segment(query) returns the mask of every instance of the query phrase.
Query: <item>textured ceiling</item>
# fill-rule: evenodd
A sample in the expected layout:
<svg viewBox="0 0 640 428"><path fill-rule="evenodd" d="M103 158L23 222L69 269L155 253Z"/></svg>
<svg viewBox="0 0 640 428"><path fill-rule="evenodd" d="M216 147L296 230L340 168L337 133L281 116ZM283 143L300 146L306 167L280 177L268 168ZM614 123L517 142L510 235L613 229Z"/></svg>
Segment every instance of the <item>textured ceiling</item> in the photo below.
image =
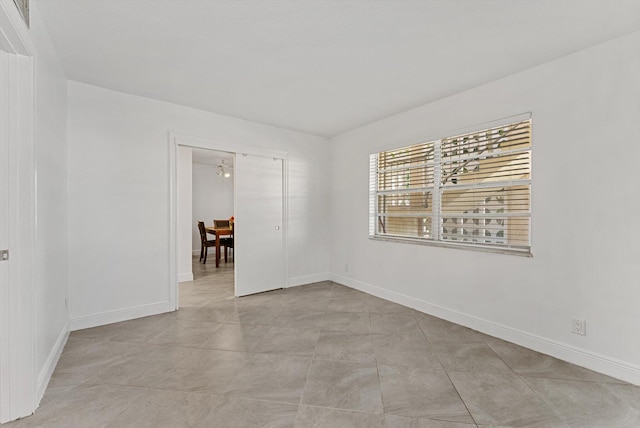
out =
<svg viewBox="0 0 640 428"><path fill-rule="evenodd" d="M279 1L141 0L35 0L35 6L42 16L70 79L133 94L153 98L235 117L324 136L331 136L640 29L640 0L437 0L409 1Z"/></svg>

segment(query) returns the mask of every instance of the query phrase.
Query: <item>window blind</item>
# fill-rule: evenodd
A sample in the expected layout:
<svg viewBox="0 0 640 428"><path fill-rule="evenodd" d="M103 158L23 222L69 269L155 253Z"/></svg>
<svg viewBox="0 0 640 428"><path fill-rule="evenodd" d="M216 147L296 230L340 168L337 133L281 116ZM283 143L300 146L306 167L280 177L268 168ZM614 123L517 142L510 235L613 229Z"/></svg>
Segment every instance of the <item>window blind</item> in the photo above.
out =
<svg viewBox="0 0 640 428"><path fill-rule="evenodd" d="M531 119L493 127L387 151L371 154L370 159L370 217L369 232L371 236L399 238L489 248L499 248L523 252L530 252L531 200Z"/></svg>

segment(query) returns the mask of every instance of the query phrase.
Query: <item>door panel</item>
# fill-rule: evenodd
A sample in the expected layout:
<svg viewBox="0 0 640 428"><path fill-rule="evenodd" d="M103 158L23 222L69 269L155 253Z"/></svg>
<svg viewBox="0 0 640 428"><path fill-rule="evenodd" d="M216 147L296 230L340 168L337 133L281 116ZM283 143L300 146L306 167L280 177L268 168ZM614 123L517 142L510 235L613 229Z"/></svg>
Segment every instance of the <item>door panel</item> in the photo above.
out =
<svg viewBox="0 0 640 428"><path fill-rule="evenodd" d="M235 228L234 233L235 293L237 297L281 288L285 287L285 267L283 218L283 160L257 156L237 154L235 164Z"/></svg>
<svg viewBox="0 0 640 428"><path fill-rule="evenodd" d="M9 55L0 49L0 250L8 249L8 226L9 222L8 191L9 180L8 119L9 96L8 91L8 65ZM10 375L9 356L9 308L8 267L9 261L0 261L0 423L9 420L10 414L10 384L8 380Z"/></svg>

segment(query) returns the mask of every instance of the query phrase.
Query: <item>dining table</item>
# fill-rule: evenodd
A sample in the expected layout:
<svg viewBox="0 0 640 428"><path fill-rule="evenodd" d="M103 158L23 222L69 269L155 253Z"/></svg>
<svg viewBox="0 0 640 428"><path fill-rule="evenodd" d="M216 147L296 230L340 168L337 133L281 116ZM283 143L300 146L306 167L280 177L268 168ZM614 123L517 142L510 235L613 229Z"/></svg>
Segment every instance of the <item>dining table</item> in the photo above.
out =
<svg viewBox="0 0 640 428"><path fill-rule="evenodd" d="M216 268L219 268L220 258L221 258L220 245L220 237L231 236L233 232L231 227L227 227L223 228L219 227L217 228L213 226L205 226L206 232L210 234L215 235L215 243L216 253L215 258L216 264Z"/></svg>

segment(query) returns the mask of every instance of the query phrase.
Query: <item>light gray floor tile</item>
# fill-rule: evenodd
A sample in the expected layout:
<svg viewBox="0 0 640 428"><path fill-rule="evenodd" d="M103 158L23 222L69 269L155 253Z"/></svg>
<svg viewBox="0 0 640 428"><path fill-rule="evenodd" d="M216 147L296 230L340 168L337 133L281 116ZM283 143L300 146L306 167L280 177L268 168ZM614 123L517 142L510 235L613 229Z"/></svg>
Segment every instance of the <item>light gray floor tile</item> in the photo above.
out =
<svg viewBox="0 0 640 428"><path fill-rule="evenodd" d="M358 362L375 362L375 357L373 351L372 335L367 334L344 332L321 332L315 353L315 358L321 359L340 360Z"/></svg>
<svg viewBox="0 0 640 428"><path fill-rule="evenodd" d="M481 333L460 325L435 317L425 314L418 314L416 317L421 328L425 335L429 339L444 339L454 341L458 341L462 343L479 342L484 342L491 337Z"/></svg>
<svg viewBox="0 0 640 428"><path fill-rule="evenodd" d="M312 364L304 390L302 404L374 413L382 413L383 409L382 404L378 376L375 364L340 361L314 360Z"/></svg>
<svg viewBox="0 0 640 428"><path fill-rule="evenodd" d="M130 404L143 395L145 390L129 387L113 385L93 385L86 387L80 386L72 389L65 396L55 399L38 409L34 415L19 422L21 427L32 427L65 428L106 427L109 422L128 408Z"/></svg>
<svg viewBox="0 0 640 428"><path fill-rule="evenodd" d="M329 296L318 295L310 293L299 292L296 296L295 301L289 303L285 306L285 310L303 312L301 311L316 312L324 312L326 309L330 300Z"/></svg>
<svg viewBox="0 0 640 428"><path fill-rule="evenodd" d="M562 422L548 406L517 376L512 374L473 372L451 372L447 372L472 415L477 424L505 426L527 426L537 424L544 426L556 426Z"/></svg>
<svg viewBox="0 0 640 428"><path fill-rule="evenodd" d="M223 392L239 370L242 369L249 355L241 352L201 349L191 349L185 357L150 384L151 387L197 392L205 392L219 394Z"/></svg>
<svg viewBox="0 0 640 428"><path fill-rule="evenodd" d="M640 427L640 412L637 407L633 407L627 402L610 393L602 384L591 382L584 382L554 379L536 378L524 378L525 382L566 422L571 426L580 427Z"/></svg>
<svg viewBox="0 0 640 428"><path fill-rule="evenodd" d="M386 314L370 313L371 329L372 333L389 335L410 336L414 336L425 337L414 317L394 314Z"/></svg>
<svg viewBox="0 0 640 428"><path fill-rule="evenodd" d="M302 405L299 409L295 422L295 428L385 428L383 415L348 411L319 407L312 407Z"/></svg>
<svg viewBox="0 0 640 428"><path fill-rule="evenodd" d="M106 340L115 340L119 341L144 343L151 337L161 332L171 324L171 319L164 314L131 320L83 330L75 331L71 333L72 337Z"/></svg>
<svg viewBox="0 0 640 428"><path fill-rule="evenodd" d="M224 324L224 325L201 343L198 347L213 349L239 351L253 351L271 328L266 326L247 324L229 324Z"/></svg>
<svg viewBox="0 0 640 428"><path fill-rule="evenodd" d="M275 308L258 306L256 307L239 307L235 313L227 320L227 323L234 323L254 325L261 325L272 326L282 311L280 307Z"/></svg>
<svg viewBox="0 0 640 428"><path fill-rule="evenodd" d="M368 297L369 295L358 290L338 284L334 283L332 289L330 297L332 298L355 297Z"/></svg>
<svg viewBox="0 0 640 428"><path fill-rule="evenodd" d="M368 311L374 313L392 314L399 315L412 316L416 315L416 311L412 309L402 305L372 296L369 296L368 301Z"/></svg>
<svg viewBox="0 0 640 428"><path fill-rule="evenodd" d="M350 332L355 333L370 333L370 321L368 313L338 312L331 312L327 311L324 316L321 326L322 331Z"/></svg>
<svg viewBox="0 0 640 428"><path fill-rule="evenodd" d="M330 281L324 281L320 282L314 283L298 287L299 293L299 297L307 296L322 297L330 297L332 290L334 286L334 283Z"/></svg>
<svg viewBox="0 0 640 428"><path fill-rule="evenodd" d="M225 302L215 301L217 302L210 302L208 306L192 308L193 307L180 308L179 310L167 315L180 319L202 322L211 322L224 323L237 311L233 301Z"/></svg>
<svg viewBox="0 0 640 428"><path fill-rule="evenodd" d="M367 312L367 297L343 297L341 298L334 298L330 299L326 309L327 311L340 312Z"/></svg>
<svg viewBox="0 0 640 428"><path fill-rule="evenodd" d="M446 370L459 371L498 372L504 372L511 374L511 370L492 350L487 344L479 342L464 343L460 343L456 341L442 340L431 340L432 347Z"/></svg>
<svg viewBox="0 0 640 428"><path fill-rule="evenodd" d="M212 335L224 325L216 322L208 322L188 320L177 320L162 331L150 337L147 343L155 344L172 345L196 347Z"/></svg>
<svg viewBox="0 0 640 428"><path fill-rule="evenodd" d="M99 376L101 372L112 366L136 357L141 354L143 345L95 340L90 344L85 343L84 346L77 346L70 350L63 353L60 358L52 376L52 383L59 387L64 386L75 386L90 381L99 381Z"/></svg>
<svg viewBox="0 0 640 428"><path fill-rule="evenodd" d="M492 338L486 342L502 360L515 372L520 375L534 377L541 377L572 380L624 383L615 379L537 352L517 345L494 338Z"/></svg>
<svg viewBox="0 0 640 428"><path fill-rule="evenodd" d="M379 364L418 367L426 367L434 369L441 369L442 367L438 358L433 351L431 346L425 337L415 336L383 335L372 335L374 347L375 356Z"/></svg>
<svg viewBox="0 0 640 428"><path fill-rule="evenodd" d="M111 366L102 374L104 382L152 388L196 392L204 392L222 394L235 375L243 366L247 359L246 353L204 349L157 346L149 349L144 358L134 358L116 365Z"/></svg>
<svg viewBox="0 0 640 428"><path fill-rule="evenodd" d="M469 428L476 427L476 425L456 422L443 421L421 418L412 418L394 415L386 415L386 428Z"/></svg>
<svg viewBox="0 0 640 428"><path fill-rule="evenodd" d="M313 356L318 342L319 331L315 329L305 329L285 327L276 327L274 326L266 333L254 351L261 353L268 353L298 356Z"/></svg>
<svg viewBox="0 0 640 428"><path fill-rule="evenodd" d="M281 313L275 322L275 325L281 327L285 327L309 329L315 329L319 330L324 319L324 312L318 311L307 311L297 308L293 309L287 309Z"/></svg>
<svg viewBox="0 0 640 428"><path fill-rule="evenodd" d="M230 395L256 399L298 404L303 391L311 359L307 357L300 357L280 355L258 354L250 355L246 364L225 390L225 394Z"/></svg>
<svg viewBox="0 0 640 428"><path fill-rule="evenodd" d="M628 384L622 384L602 383L601 385L611 393L612 393L617 397L625 401L634 408L640 412L640 387Z"/></svg>
<svg viewBox="0 0 640 428"><path fill-rule="evenodd" d="M199 426L201 428L209 428L213 427L228 428L293 428L298 406L293 404L253 400L243 398L224 396L226 397L216 397L214 401L209 414Z"/></svg>
<svg viewBox="0 0 640 428"><path fill-rule="evenodd" d="M449 378L444 370L436 370L420 367L403 367L378 364L385 413L395 415L417 418L429 418L439 420L457 422L474 422Z"/></svg>
<svg viewBox="0 0 640 428"><path fill-rule="evenodd" d="M145 389L141 391L142 395L138 398L124 411L111 420L107 427L112 428L151 428L164 427L189 428L198 426L210 412L214 400L213 396L207 394L189 393L173 391Z"/></svg>
<svg viewBox="0 0 640 428"><path fill-rule="evenodd" d="M236 300L236 305L252 306L256 307L258 306L283 307L291 302L295 299L295 295L290 293L285 293L281 290L274 290L274 291L256 294L242 297Z"/></svg>

